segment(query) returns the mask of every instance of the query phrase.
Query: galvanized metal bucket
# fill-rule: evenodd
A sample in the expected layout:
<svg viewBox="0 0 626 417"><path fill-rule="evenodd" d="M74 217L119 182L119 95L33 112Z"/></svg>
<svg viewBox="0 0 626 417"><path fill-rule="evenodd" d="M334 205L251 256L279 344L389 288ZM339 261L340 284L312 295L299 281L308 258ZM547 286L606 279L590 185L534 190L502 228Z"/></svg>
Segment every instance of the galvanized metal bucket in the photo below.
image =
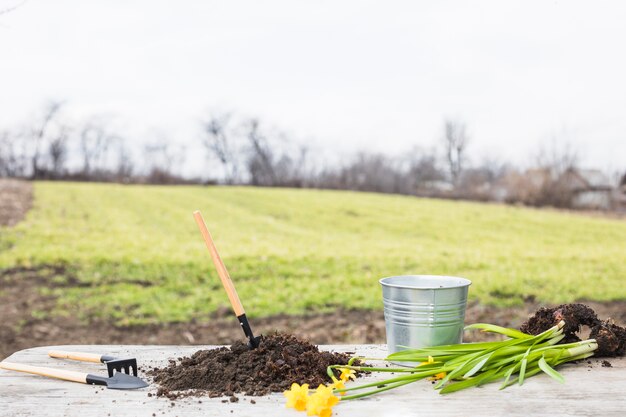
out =
<svg viewBox="0 0 626 417"><path fill-rule="evenodd" d="M382 286L387 341L389 354L408 348L416 348L458 343L462 342L463 331L468 291L471 281L464 278L444 276L424 275L407 275L383 278L379 281Z"/></svg>

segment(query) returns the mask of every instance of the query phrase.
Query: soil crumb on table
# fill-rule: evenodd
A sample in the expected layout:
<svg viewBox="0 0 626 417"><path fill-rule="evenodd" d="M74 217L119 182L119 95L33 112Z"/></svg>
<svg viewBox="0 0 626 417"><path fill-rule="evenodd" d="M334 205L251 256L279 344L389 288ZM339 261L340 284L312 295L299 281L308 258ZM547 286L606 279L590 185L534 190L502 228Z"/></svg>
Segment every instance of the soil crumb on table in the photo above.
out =
<svg viewBox="0 0 626 417"><path fill-rule="evenodd" d="M610 319L600 320L594 310L583 304L576 303L574 304L565 304L552 308L541 308L520 327L521 331L529 334L536 335L551 328L561 320L565 321L564 331L565 337L560 343L568 343L581 341L577 334L583 326L587 326L590 330L589 338L597 340L598 348L595 352L594 357L608 357L623 356L626 352L626 328L618 326Z"/></svg>
<svg viewBox="0 0 626 417"><path fill-rule="evenodd" d="M608 368L612 367L612 365L609 361L605 360L604 359L601 363L602 367L606 367Z"/></svg>
<svg viewBox="0 0 626 417"><path fill-rule="evenodd" d="M226 347L209 350L200 350L189 357L181 358L177 361L171 360L170 365L164 368L156 368L149 373L159 386L157 395L172 399L193 395L207 395L211 397L226 396L231 397L236 393L254 396L266 395L272 392L281 392L290 388L291 384L295 382L300 384L307 383L312 387L331 382L326 372L328 365L347 364L350 358L348 354L321 351L314 345L288 334L275 333L263 338L259 347L251 350L244 342L236 342L230 348Z"/></svg>

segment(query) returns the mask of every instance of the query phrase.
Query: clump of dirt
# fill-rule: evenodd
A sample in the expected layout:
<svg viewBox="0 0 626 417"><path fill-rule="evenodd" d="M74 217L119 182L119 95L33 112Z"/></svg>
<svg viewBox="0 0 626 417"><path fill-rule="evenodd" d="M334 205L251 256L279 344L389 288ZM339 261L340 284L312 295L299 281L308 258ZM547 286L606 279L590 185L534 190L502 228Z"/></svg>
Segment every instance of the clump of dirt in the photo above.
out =
<svg viewBox="0 0 626 417"><path fill-rule="evenodd" d="M621 327L617 325L610 320L606 320L599 323L591 328L590 338L595 339L598 344L598 348L594 355L598 357L624 356L626 352L626 327Z"/></svg>
<svg viewBox="0 0 626 417"><path fill-rule="evenodd" d="M315 345L288 334L275 333L263 338L258 348L250 350L244 342L236 342L229 348L225 347L209 350L200 350L190 357L180 358L178 362L171 359L169 366L160 369L156 368L149 373L160 387L157 392L157 396L166 396L171 399L189 395L228 396L238 393L255 396L267 395L271 392L281 392L288 389L294 381L300 384L307 383L313 388L331 381L326 372L328 365L347 364L350 358L347 354L320 351Z"/></svg>
<svg viewBox="0 0 626 417"><path fill-rule="evenodd" d="M581 326L586 326L591 327L600 322L594 310L583 304L566 304L551 308L543 307L536 311L534 315L520 326L520 330L525 333L536 335L542 333L555 325L562 320L565 321L564 331L565 337L562 343L570 343L580 341L580 338L575 334L581 330Z"/></svg>
<svg viewBox="0 0 626 417"><path fill-rule="evenodd" d="M603 321L598 318L594 310L585 304L576 303L574 304L565 304L552 308L542 307L531 317L521 325L520 330L526 333L536 335L552 327L562 320L565 321L564 332L565 337L560 343L567 343L576 342L581 340L578 336L582 326L587 326L590 330L589 338L596 339L598 346L594 356L599 357L606 357L623 356L626 352L626 328L618 326L610 319Z"/></svg>

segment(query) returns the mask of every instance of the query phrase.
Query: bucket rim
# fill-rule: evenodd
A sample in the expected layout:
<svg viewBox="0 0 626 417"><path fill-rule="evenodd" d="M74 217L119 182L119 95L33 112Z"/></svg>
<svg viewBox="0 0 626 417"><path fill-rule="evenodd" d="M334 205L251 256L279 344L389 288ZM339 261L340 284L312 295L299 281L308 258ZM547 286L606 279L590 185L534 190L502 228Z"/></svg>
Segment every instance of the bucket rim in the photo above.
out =
<svg viewBox="0 0 626 417"><path fill-rule="evenodd" d="M439 275L399 275L395 276L390 276L379 279L379 283L384 287L412 289L437 290L443 290L448 289L469 287L472 283L470 280L462 277ZM408 279L423 279L423 283L416 282L415 284L399 283L394 283L390 281L397 280ZM434 281L438 281L437 284L428 284Z"/></svg>

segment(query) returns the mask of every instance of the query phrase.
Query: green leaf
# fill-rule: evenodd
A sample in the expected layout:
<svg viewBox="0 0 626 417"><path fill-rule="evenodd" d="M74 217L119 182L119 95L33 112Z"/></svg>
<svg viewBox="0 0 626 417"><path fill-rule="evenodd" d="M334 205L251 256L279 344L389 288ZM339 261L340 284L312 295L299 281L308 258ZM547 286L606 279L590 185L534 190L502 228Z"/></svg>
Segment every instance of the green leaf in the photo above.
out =
<svg viewBox="0 0 626 417"><path fill-rule="evenodd" d="M415 349L408 349L396 352L389 355L388 358L392 358L408 356L436 356L444 354L453 354L474 352L490 348L498 344L500 342L481 342L479 343L471 343L448 345L443 345L431 347Z"/></svg>
<svg viewBox="0 0 626 417"><path fill-rule="evenodd" d="M490 371L482 373L474 377L463 380L459 382L452 383L447 385L441 389L440 394L445 394L455 392L467 388L474 386L479 386L485 383L501 378L503 373L499 369L495 369Z"/></svg>
<svg viewBox="0 0 626 417"><path fill-rule="evenodd" d="M528 378L542 371L541 370L538 366L531 367L530 364L527 368L526 373L526 378ZM516 377L502 386L501 389L503 389L514 384L515 384L518 379L517 377Z"/></svg>
<svg viewBox="0 0 626 417"><path fill-rule="evenodd" d="M500 390L504 389L507 385L509 380L515 369L515 366L511 366L504 374L503 376L505 376L505 380L500 388Z"/></svg>
<svg viewBox="0 0 626 417"><path fill-rule="evenodd" d="M445 375L445 377L440 380L434 385L434 389L439 389L443 386L450 381L450 375L449 373Z"/></svg>
<svg viewBox="0 0 626 417"><path fill-rule="evenodd" d="M517 339L526 339L531 338L534 336L519 331L514 329L509 328L505 328L500 326L484 323L474 323L476 324L469 325L465 327L465 330L474 329L478 329L484 331L490 332L497 333Z"/></svg>
<svg viewBox="0 0 626 417"><path fill-rule="evenodd" d="M456 367L450 372L448 374L449 379L453 379L466 373L470 371L483 355L479 352L471 355L467 355L463 357L464 360L462 364ZM450 365L450 362L446 363Z"/></svg>
<svg viewBox="0 0 626 417"><path fill-rule="evenodd" d="M526 373L527 362L527 358L523 358L525 359L522 359L520 369L518 380L519 380L519 385L522 385L524 381L525 371Z"/></svg>
<svg viewBox="0 0 626 417"><path fill-rule="evenodd" d="M473 368L464 375L464 378L468 378L480 371L485 364L491 357L493 354L493 352L486 355L473 367Z"/></svg>
<svg viewBox="0 0 626 417"><path fill-rule="evenodd" d="M560 383L564 383L565 381L564 377L559 373L552 368L548 364L543 356L539 359L538 365L540 369L554 379L560 382Z"/></svg>
<svg viewBox="0 0 626 417"><path fill-rule="evenodd" d="M530 346L525 353L522 359L520 366L520 370L518 380L519 378L519 383L520 387L523 384L527 365L528 359L530 352L533 347L534 346Z"/></svg>

